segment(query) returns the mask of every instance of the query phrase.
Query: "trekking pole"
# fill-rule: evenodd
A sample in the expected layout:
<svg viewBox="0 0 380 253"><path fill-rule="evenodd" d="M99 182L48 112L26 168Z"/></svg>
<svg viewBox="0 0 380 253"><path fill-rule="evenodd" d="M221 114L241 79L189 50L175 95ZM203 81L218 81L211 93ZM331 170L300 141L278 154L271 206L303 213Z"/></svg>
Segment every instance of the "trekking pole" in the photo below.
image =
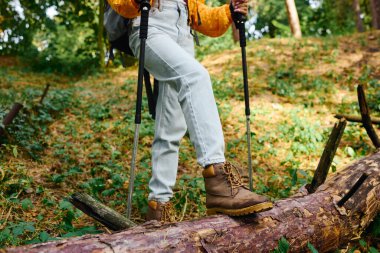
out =
<svg viewBox="0 0 380 253"><path fill-rule="evenodd" d="M140 4L141 19L140 24L140 32L139 37L141 41L140 44L139 67L138 72L138 77L137 96L135 118L135 131L134 138L132 159L131 163L130 174L129 188L127 204L127 217L129 220L131 215L132 199L133 191L134 187L135 173L135 166L136 162L138 145L139 133L141 121L142 99L143 84L144 72L145 50L146 41L148 33L148 23L149 11L151 7L149 0L142 0Z"/></svg>
<svg viewBox="0 0 380 253"><path fill-rule="evenodd" d="M233 19L236 26L239 31L240 47L241 47L242 63L243 74L244 86L245 109L246 121L246 129L248 152L248 158L249 180L249 187L252 192L253 188L252 175L253 173L252 168L251 145L250 121L250 109L249 100L248 77L247 71L246 48L245 24L246 18L243 14L239 13L233 12Z"/></svg>

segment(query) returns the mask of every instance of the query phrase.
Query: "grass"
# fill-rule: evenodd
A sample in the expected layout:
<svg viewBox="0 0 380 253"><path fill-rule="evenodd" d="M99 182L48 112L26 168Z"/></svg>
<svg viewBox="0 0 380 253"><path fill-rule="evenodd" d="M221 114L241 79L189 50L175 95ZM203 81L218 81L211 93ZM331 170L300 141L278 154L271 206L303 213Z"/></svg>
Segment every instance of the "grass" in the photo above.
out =
<svg viewBox="0 0 380 253"><path fill-rule="evenodd" d="M8 65L0 65L0 119L5 115L14 101L22 102L25 108L9 129L9 138L0 150L0 247L53 240L64 237L104 231L103 227L72 207L65 198L74 192L85 191L121 213L125 213L134 128L136 69L109 69L105 72L80 78L41 74L25 71L22 65L8 60ZM379 47L378 42L361 35L353 35L348 37L306 38L301 40L285 39L265 39L248 43L247 52L252 116L251 120L255 191L268 196L273 200L287 197L296 192L299 187L310 181L332 127L336 121L334 113L358 114L355 89L357 82L367 85L368 101L374 116L380 116L380 66L378 54L369 52L368 47ZM233 162L247 167L244 106L239 45L216 45L207 50L202 48L197 54L211 74L216 98L223 126L226 144L226 157ZM178 177L173 200L178 220L191 220L205 215L205 196L201 169L197 164L194 150L187 135L181 143ZM148 183L151 172L150 150L152 145L154 124L147 110L147 101L143 100L144 110L139 146L132 219L138 223L143 222L147 207ZM348 124L333 164L333 170L339 170L349 163L374 151L371 143L364 130L358 124ZM53 85L42 107L35 106L47 82ZM248 178L245 171L242 178L247 182ZM364 243L371 242L365 238Z"/></svg>

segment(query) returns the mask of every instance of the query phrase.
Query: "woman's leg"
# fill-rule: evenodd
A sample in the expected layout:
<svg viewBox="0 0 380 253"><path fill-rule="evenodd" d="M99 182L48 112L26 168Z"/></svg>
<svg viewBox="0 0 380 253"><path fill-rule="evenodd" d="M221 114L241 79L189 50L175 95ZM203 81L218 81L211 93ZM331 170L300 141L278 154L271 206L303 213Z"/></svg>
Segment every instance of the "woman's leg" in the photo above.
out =
<svg viewBox="0 0 380 253"><path fill-rule="evenodd" d="M157 108L157 115L152 153L153 173L150 185L152 192L149 197L165 203L172 195L172 188L175 183L178 164L178 152L179 142L186 130L187 125L192 142L196 148L198 163L204 167L210 164L224 162L224 140L220 121L211 85L211 81L207 70L193 57L193 44L189 29L186 23L187 19L184 15L186 10L180 10L163 6L163 12L155 10L151 16L146 46L145 67L160 83L160 91ZM132 49L137 56L139 52L138 22L136 22L131 34L130 43Z"/></svg>

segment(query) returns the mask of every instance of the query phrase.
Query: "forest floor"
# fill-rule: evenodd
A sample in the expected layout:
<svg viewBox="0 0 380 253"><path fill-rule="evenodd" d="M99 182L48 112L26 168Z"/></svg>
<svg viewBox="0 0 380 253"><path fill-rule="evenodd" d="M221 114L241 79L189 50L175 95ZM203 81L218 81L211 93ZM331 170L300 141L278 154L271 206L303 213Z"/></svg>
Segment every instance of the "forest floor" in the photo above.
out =
<svg viewBox="0 0 380 253"><path fill-rule="evenodd" d="M120 212L125 213L134 128L135 91L137 70L135 66L127 69L113 68L94 74L75 78L58 75L32 72L17 59L2 57L0 61L0 118L4 117L14 102L22 103L24 108L11 126L7 128L7 137L0 153L0 247L51 240L56 238L106 231L102 226L72 207L66 199L73 192L85 191ZM251 111L252 149L255 191L274 200L290 196L301 186L310 181L330 132L335 122L334 113L359 114L356 91L357 84L365 84L367 97L373 117L380 117L380 31L355 35L323 38L285 39L264 39L248 43L247 49ZM243 86L240 49L236 44L232 48L199 57L210 73L225 136L227 159L246 168L247 164ZM197 164L194 149L187 134L181 143L178 176L173 202L176 210L177 220L187 220L205 216L205 196L201 169ZM138 223L143 222L147 207L148 182L151 172L151 160L150 156L154 122L147 111L147 103L144 99L143 121L140 135L132 219ZM374 152L373 146L360 124L348 123L333 163L331 173L341 169L354 160ZM42 105L37 105L47 83L52 85ZM364 251L369 248L365 243L372 238L365 238L357 247ZM247 183L246 170L242 175ZM380 245L372 242L373 248Z"/></svg>

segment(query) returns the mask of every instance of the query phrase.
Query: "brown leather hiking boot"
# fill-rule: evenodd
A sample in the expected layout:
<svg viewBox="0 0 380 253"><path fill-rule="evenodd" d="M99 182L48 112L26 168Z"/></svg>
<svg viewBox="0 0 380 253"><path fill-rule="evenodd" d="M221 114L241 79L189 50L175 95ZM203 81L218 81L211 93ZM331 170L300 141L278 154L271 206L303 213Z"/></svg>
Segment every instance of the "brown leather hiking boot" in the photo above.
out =
<svg viewBox="0 0 380 253"><path fill-rule="evenodd" d="M148 211L146 217L146 221L155 220L159 221L163 223L167 223L174 222L175 220L175 216L172 204L169 201L165 203L161 203L154 200L152 200L148 202Z"/></svg>
<svg viewBox="0 0 380 253"><path fill-rule="evenodd" d="M240 216L264 211L272 208L273 204L265 197L252 192L242 184L241 177L238 169L231 164L227 162L225 163L214 164L206 167L203 172L203 176L205 180L207 214L210 215L218 213L223 213L232 216Z"/></svg>

